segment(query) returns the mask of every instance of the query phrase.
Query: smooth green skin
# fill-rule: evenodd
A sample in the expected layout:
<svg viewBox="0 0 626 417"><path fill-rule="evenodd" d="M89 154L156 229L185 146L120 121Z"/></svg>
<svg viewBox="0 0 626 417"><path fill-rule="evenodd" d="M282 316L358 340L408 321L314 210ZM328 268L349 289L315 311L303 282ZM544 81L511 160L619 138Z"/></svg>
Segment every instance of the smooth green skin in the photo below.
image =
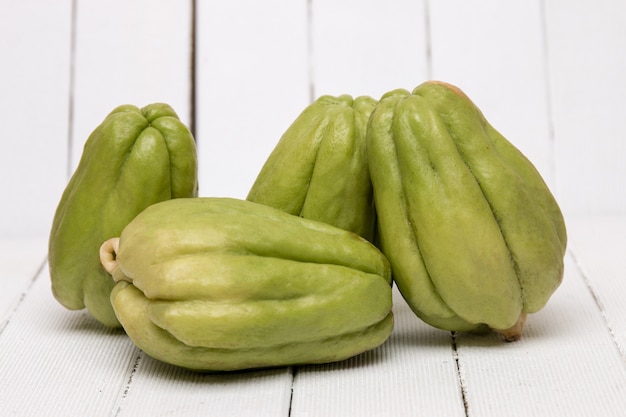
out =
<svg viewBox="0 0 626 417"><path fill-rule="evenodd" d="M195 142L191 134L170 106L156 102L141 109L131 105L125 105L115 108L93 132L86 141L79 164L67 185L56 210L50 234L48 259L53 293L56 299L68 309L76 310L85 308L101 323L110 327L120 327L110 302L110 295L113 285L109 275L100 267L99 248L105 240L119 235L124 227L142 210L154 203L174 198L197 196L197 162Z"/></svg>
<svg viewBox="0 0 626 417"><path fill-rule="evenodd" d="M441 82L426 82L410 93L405 90L396 90L386 94L372 115L368 137L369 160L379 223L380 245L390 262L399 289L415 313L426 322L442 329L464 331L485 328L506 329L514 325L523 313L533 313L542 308L561 282L566 241L565 225L559 207L536 169L515 147L490 126L476 106L457 88Z"/></svg>
<svg viewBox="0 0 626 417"><path fill-rule="evenodd" d="M376 100L365 96L354 98L348 95L335 96L322 96L304 110L285 132L263 166L247 197L251 201L271 206L292 214L324 222L358 234L369 240L373 240L375 225L375 213L372 187L369 175L365 140L368 119L376 104Z"/></svg>
<svg viewBox="0 0 626 417"><path fill-rule="evenodd" d="M558 204L539 173L534 166L526 157L487 122L477 107L459 90L439 83L427 83L416 88L412 93L426 98L442 117L462 157L474 175L491 207L512 257L520 284L524 303L523 312L534 313L543 308L560 283L564 272L563 260L567 244L567 235L564 219Z"/></svg>
<svg viewBox="0 0 626 417"><path fill-rule="evenodd" d="M393 327L390 265L387 260L375 246L356 234L316 221L298 217L268 206L237 199L204 197L172 200L153 205L137 216L122 232L116 256L117 268L112 274L119 281L110 297L119 320L134 343L148 354L162 361L194 370L221 371L337 361L377 347L387 339Z"/></svg>

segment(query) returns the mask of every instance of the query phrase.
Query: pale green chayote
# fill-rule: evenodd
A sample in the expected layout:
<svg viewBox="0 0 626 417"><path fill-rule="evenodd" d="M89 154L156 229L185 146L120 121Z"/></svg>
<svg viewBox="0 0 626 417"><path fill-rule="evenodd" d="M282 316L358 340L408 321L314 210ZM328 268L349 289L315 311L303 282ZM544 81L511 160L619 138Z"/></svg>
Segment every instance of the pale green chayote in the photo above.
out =
<svg viewBox="0 0 626 417"><path fill-rule="evenodd" d="M384 255L371 243L354 233L320 222L295 216L274 208L244 200L210 197L163 201L146 209L125 227L119 238L104 242L101 261L117 283L110 296L114 310L127 333L137 346L153 357L168 363L199 371L222 371L338 361L377 347L387 339L393 327L390 265Z"/></svg>

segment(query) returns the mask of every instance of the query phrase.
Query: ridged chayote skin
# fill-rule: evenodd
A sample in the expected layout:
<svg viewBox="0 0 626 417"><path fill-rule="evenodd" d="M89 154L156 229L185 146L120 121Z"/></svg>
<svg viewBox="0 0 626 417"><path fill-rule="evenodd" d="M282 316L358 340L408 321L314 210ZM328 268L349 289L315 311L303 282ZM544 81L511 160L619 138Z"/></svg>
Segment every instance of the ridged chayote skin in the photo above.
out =
<svg viewBox="0 0 626 417"><path fill-rule="evenodd" d="M247 197L248 200L274 207L292 214L324 222L356 233L372 241L375 225L375 214L372 189L367 162L365 138L368 119L377 101L367 96L355 97L344 95L336 97L326 95L320 97L303 111L285 132L263 166Z"/></svg>
<svg viewBox="0 0 626 417"><path fill-rule="evenodd" d="M84 145L81 160L66 187L56 210L49 238L49 266L53 294L62 305L73 310L86 309L101 323L110 327L120 327L110 303L110 295L113 285L109 275L101 267L98 254L100 246L105 240L119 235L124 227L140 212L151 204L174 198L197 196L197 162L195 142L191 134L170 106L156 102L143 108L127 105L116 107L91 134Z"/></svg>
<svg viewBox="0 0 626 417"><path fill-rule="evenodd" d="M316 221L295 216L273 208L244 200L209 197L165 201L149 207L135 218L122 232L120 238L106 241L101 250L102 263L117 283L111 294L113 307L128 336L146 353L164 362L198 371L224 371L338 361L377 347L387 339L393 328L390 266L387 260L375 246L356 234Z"/></svg>
<svg viewBox="0 0 626 417"><path fill-rule="evenodd" d="M400 291L415 313L426 322L443 329L465 331L489 327L501 333L507 341L520 338L526 315L540 310L560 284L563 274L563 260L567 242L564 220L558 205L539 173L528 159L488 123L478 108L456 87L445 83L431 81L418 86L412 93L399 89L385 93L373 113L368 134L368 154L379 224L380 246L392 265L393 275Z"/></svg>

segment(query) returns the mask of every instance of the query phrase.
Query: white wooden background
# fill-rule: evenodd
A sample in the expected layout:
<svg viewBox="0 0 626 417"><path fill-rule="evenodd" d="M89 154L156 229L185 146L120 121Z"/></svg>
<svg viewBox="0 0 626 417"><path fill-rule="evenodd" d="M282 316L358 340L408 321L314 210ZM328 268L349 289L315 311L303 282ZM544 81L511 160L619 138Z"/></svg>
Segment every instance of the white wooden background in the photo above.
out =
<svg viewBox="0 0 626 417"><path fill-rule="evenodd" d="M0 0L0 287L0 411L6 416L343 416L626 416L626 217L626 140L626 3L620 0L232 0L228 1L120 0L105 1L71 0ZM84 312L68 312L52 298L46 262L47 236L56 205L89 134L117 104L170 103L193 130L198 143L201 195L244 197L264 160L288 125L313 99L322 94L380 95L398 87L410 89L427 79L440 79L460 86L482 109L489 120L533 161L549 183L565 212L570 238L564 282L545 309L530 317L523 340L507 345L490 336L453 335L421 324L395 293L396 327L389 341L380 348L342 363L216 375L198 375L159 363L137 350L122 332L104 329Z"/></svg>

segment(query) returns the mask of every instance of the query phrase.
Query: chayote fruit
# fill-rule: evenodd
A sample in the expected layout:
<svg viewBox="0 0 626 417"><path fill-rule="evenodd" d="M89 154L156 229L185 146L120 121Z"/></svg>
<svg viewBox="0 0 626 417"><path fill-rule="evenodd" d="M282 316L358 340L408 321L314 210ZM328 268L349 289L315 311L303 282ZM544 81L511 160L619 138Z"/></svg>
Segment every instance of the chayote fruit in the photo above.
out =
<svg viewBox="0 0 626 417"><path fill-rule="evenodd" d="M415 313L426 322L443 329L463 331L491 328L502 334L507 341L520 338L526 315L540 310L560 284L563 274L563 261L567 240L564 219L557 203L539 173L528 159L488 123L479 109L456 87L445 83L431 81L418 86L412 93L399 89L386 93L372 114L368 135L368 154L377 210L381 249L391 263L394 278L402 294Z"/></svg>
<svg viewBox="0 0 626 417"><path fill-rule="evenodd" d="M102 263L117 283L111 294L112 305L128 336L147 354L164 362L199 371L224 371L338 361L377 347L389 337L393 326L390 265L387 260L375 246L357 235L324 223L295 216L273 208L244 200L225 198L202 197L166 201L148 207L125 227L119 238L106 241L101 250Z"/></svg>
<svg viewBox="0 0 626 417"><path fill-rule="evenodd" d="M285 132L263 166L247 196L248 200L277 208L292 214L324 222L358 234L372 241L375 227L375 213L372 188L368 170L365 138L368 119L376 104L375 100L367 96L353 97L346 95L335 97L327 95L320 97L305 109Z"/></svg>
<svg viewBox="0 0 626 417"><path fill-rule="evenodd" d="M172 108L166 104L156 103L140 109L129 104L115 108L91 134L85 143L80 161L64 191L55 213L49 239L49 267L53 294L62 305L73 310L86 308L100 322L109 327L120 327L110 303L110 295L113 285L109 275L101 268L98 252L102 242L121 233L122 229L140 212L150 205L163 200L197 196L197 162L195 142L187 127L180 121Z"/></svg>

